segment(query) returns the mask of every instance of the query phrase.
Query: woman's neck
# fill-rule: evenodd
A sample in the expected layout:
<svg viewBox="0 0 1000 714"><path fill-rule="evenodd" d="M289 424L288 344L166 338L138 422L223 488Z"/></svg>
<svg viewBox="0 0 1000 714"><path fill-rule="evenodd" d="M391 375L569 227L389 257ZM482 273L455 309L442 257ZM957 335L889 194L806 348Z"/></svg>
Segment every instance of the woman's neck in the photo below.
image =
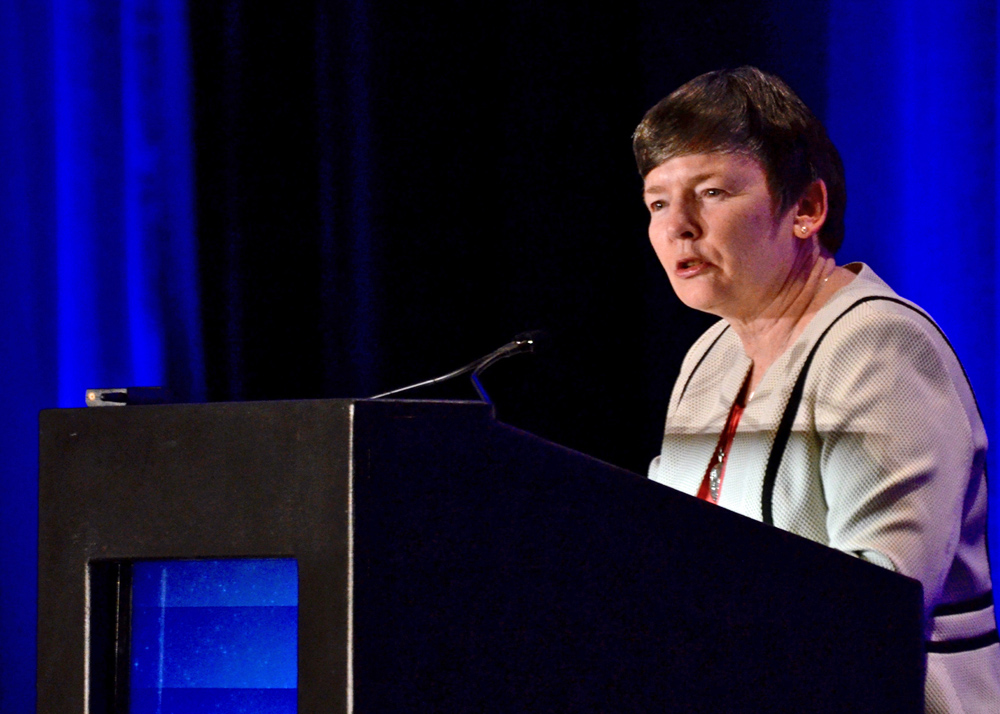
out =
<svg viewBox="0 0 1000 714"><path fill-rule="evenodd" d="M832 255L822 251L815 255L805 256L805 264L792 271L781 292L761 313L748 320L729 320L732 327L741 340L745 351L752 363L747 394L752 394L770 367L797 339L813 317L839 289L849 283L856 276L845 268L837 267Z"/></svg>

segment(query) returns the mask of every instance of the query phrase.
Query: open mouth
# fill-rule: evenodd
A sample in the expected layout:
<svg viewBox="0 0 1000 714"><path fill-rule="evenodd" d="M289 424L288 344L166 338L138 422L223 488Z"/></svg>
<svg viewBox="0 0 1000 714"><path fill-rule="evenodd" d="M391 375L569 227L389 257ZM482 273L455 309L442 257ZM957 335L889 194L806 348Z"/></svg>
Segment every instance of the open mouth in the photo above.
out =
<svg viewBox="0 0 1000 714"><path fill-rule="evenodd" d="M675 271L675 275L680 278L691 278L699 275L711 265L700 258L688 258L677 261Z"/></svg>

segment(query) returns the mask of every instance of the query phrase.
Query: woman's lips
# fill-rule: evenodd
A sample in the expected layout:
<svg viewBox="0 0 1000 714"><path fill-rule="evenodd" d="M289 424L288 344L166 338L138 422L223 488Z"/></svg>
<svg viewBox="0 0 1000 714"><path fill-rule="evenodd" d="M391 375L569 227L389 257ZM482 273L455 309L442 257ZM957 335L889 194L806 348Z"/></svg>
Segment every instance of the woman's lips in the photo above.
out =
<svg viewBox="0 0 1000 714"><path fill-rule="evenodd" d="M693 277L701 273L708 268L709 264L700 259L694 258L688 258L690 259L678 260L675 273L679 278L688 278Z"/></svg>

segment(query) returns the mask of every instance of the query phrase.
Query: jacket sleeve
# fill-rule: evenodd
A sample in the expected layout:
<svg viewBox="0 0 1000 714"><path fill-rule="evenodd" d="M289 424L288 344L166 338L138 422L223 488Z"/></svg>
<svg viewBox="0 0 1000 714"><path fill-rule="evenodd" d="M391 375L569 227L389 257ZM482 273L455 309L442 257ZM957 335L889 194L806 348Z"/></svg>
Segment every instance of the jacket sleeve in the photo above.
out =
<svg viewBox="0 0 1000 714"><path fill-rule="evenodd" d="M907 308L896 306L888 309L862 308L837 324L817 353L817 365L809 379L816 379L814 417L820 444L820 476L827 501L827 529L831 546L894 569L923 583L926 608L940 601L941 591L956 553L972 486L978 488L985 462L985 435L969 385L950 347L930 321Z"/></svg>

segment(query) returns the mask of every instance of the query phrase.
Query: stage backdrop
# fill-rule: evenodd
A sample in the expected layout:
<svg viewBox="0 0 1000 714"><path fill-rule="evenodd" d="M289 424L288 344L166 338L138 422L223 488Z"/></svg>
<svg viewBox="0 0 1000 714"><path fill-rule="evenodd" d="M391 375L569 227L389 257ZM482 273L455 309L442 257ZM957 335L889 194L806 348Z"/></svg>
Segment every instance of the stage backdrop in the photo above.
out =
<svg viewBox="0 0 1000 714"><path fill-rule="evenodd" d="M0 511L0 712L33 712L37 410L80 405L85 387L165 383L181 400L362 396L449 371L528 329L547 329L551 346L537 356L499 364L483 378L503 420L628 468L642 470L657 449L668 392L685 349L710 321L677 303L646 241L640 186L630 155L630 134L646 108L685 80L717 67L754 64L783 76L826 121L847 165L850 198L843 260L866 260L905 296L920 302L938 318L969 370L990 433L997 440L996 123L997 15L992 2L723 2L629 0L578 5L521 0L489 5L310 0L278 6L238 0L189 4L167 0L0 0L0 224L6 252L0 283L4 395ZM423 395L471 396L467 383Z"/></svg>

